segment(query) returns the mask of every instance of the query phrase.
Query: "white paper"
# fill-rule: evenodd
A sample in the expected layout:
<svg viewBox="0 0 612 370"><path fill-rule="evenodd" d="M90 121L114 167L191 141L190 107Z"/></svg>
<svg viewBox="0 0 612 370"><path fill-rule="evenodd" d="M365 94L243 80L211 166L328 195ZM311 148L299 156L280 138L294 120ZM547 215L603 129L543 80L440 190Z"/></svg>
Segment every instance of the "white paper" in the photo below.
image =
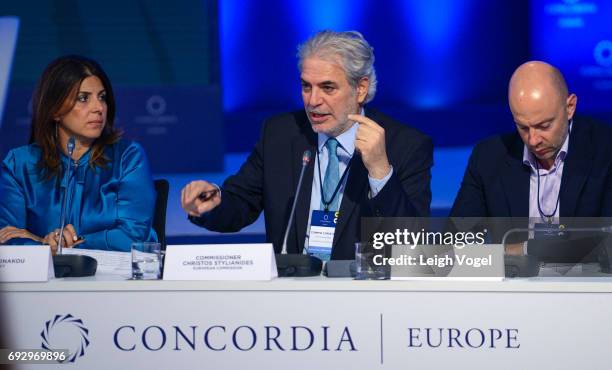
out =
<svg viewBox="0 0 612 370"><path fill-rule="evenodd" d="M63 254L70 255L83 255L91 257L97 260L97 268L96 272L111 274L126 275L131 276L131 252L108 251L102 250L83 249L75 248L63 248Z"/></svg>

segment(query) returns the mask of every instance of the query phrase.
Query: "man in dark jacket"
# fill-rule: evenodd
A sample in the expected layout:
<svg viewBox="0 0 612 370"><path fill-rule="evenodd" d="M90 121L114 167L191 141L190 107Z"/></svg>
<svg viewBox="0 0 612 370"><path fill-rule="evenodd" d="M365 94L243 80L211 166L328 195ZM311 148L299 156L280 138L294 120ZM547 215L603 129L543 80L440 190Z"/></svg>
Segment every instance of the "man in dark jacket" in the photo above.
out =
<svg viewBox="0 0 612 370"><path fill-rule="evenodd" d="M354 245L359 239L361 218L367 216L428 216L431 198L430 180L433 152L431 140L423 134L365 106L375 95L377 85L372 49L360 33L323 31L316 34L299 47L299 66L305 110L279 115L266 121L259 141L239 172L225 181L220 192L214 185L202 180L190 183L182 191L182 205L194 223L212 230L226 232L237 231L256 220L263 209L265 218L267 241L274 244L276 252L303 253L306 245L308 253L324 259L354 259ZM302 159L304 151L311 151L313 159L307 165L301 190L298 196L295 216L287 241L286 250L282 250L282 241L302 166ZM322 222L333 218L333 224Z"/></svg>
<svg viewBox="0 0 612 370"><path fill-rule="evenodd" d="M610 127L581 119L574 119L577 103L577 96L569 93L562 75L555 67L542 62L528 62L519 67L512 76L509 88L509 103L518 132L489 138L476 145L471 155L462 183L451 212L452 217L527 217L545 222L562 217L596 217L612 215L612 132Z"/></svg>

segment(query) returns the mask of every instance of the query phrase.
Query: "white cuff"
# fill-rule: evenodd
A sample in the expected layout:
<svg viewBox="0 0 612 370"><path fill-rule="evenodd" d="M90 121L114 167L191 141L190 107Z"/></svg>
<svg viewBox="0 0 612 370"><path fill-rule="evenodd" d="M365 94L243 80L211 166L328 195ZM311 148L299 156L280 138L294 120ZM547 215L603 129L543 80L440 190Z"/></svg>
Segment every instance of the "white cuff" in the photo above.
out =
<svg viewBox="0 0 612 370"><path fill-rule="evenodd" d="M390 170L389 172L384 178L380 179L375 179L368 175L369 185L370 189L369 196L370 199L376 197L379 192L381 191L388 181L392 175L393 173L393 166L390 166Z"/></svg>

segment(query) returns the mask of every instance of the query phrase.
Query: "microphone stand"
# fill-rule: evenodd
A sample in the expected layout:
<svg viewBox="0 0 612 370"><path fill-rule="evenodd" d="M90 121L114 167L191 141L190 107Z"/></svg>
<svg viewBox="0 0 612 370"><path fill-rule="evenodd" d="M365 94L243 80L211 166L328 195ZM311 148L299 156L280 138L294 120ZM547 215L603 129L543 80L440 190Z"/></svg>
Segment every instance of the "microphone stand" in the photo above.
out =
<svg viewBox="0 0 612 370"><path fill-rule="evenodd" d="M311 154L310 150L306 150L303 154L302 159L302 166L298 183L289 218L284 235L281 254L276 254L275 256L277 267L279 277L298 277L315 276L320 275L322 268L322 261L315 257L305 254L287 254L287 241L290 229L292 224L305 170L311 158Z"/></svg>
<svg viewBox="0 0 612 370"><path fill-rule="evenodd" d="M53 258L54 270L56 278L69 277L77 277L94 276L97 268L97 260L89 256L79 255L63 255L63 234L66 222L67 200L70 186L69 185L72 157L75 147L75 137L70 137L67 144L67 151L69 159L67 167L65 171L65 187L61 206L60 225L60 230L58 238L58 248L57 253Z"/></svg>
<svg viewBox="0 0 612 370"><path fill-rule="evenodd" d="M69 184L70 174L72 166L72 157L75 147L75 141L74 137L70 137L67 144L67 153L69 158L68 165L65 171L64 181L65 185L64 193L62 200L60 220L60 229L59 233L57 254L61 255L63 252L63 234L65 227L66 215L67 199L69 188Z"/></svg>

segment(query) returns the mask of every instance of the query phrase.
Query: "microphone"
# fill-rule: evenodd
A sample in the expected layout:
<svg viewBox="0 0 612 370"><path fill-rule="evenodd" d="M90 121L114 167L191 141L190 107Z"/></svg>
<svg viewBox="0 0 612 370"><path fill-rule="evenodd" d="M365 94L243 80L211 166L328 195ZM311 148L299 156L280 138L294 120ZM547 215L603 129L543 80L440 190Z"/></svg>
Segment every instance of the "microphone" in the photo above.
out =
<svg viewBox="0 0 612 370"><path fill-rule="evenodd" d="M302 254L287 254L287 241L295 213L297 202L300 192L306 167L310 162L312 155L311 150L305 150L302 156L302 166L289 218L284 235L281 254L276 254L276 259L278 274L281 277L296 276L315 276L320 274L322 267L322 261L315 257Z"/></svg>
<svg viewBox="0 0 612 370"><path fill-rule="evenodd" d="M54 270L56 278L69 277L77 277L94 276L97 268L97 260L89 256L79 255L63 255L63 234L66 222L67 200L69 192L69 182L72 163L72 157L75 147L75 137L70 137L67 144L67 153L69 158L69 162L65 172L65 187L62 201L60 219L60 228L57 255L53 257Z"/></svg>
<svg viewBox="0 0 612 370"><path fill-rule="evenodd" d="M68 141L67 146L67 152L69 159L69 163L66 169L64 179L65 177L65 183L66 185L64 191L61 208L60 223L60 228L58 246L57 254L61 255L63 251L63 234L65 226L67 201L69 186L69 181L71 169L72 156L74 152L75 146L75 138L71 136Z"/></svg>
<svg viewBox="0 0 612 370"><path fill-rule="evenodd" d="M296 206L302 183L305 170L310 161L312 154L310 150L306 150L302 156L302 166L295 195L292 206L289 219L285 230L282 247L282 254L287 254L287 241L289 232L292 224Z"/></svg>

